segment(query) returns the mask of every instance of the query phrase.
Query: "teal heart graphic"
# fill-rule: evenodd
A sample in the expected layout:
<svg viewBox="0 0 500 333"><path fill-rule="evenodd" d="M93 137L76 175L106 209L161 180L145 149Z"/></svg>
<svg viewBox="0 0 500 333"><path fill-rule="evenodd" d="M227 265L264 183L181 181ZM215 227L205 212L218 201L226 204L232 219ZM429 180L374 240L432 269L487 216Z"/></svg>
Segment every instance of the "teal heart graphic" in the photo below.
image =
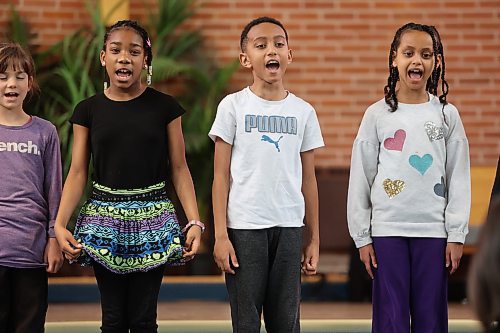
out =
<svg viewBox="0 0 500 333"><path fill-rule="evenodd" d="M433 159L431 155L429 154L425 154L425 155L421 157L417 155L411 155L409 159L409 164L423 175L429 168L432 164L433 163Z"/></svg>

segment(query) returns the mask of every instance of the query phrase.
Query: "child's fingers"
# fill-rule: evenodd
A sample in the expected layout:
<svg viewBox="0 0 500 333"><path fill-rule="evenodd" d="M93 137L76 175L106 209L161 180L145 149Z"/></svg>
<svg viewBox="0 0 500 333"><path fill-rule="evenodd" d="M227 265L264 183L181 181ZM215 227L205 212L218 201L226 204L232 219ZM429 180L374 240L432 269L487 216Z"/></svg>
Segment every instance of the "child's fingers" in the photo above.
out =
<svg viewBox="0 0 500 333"><path fill-rule="evenodd" d="M47 265L46 270L49 273L57 273L62 266L64 261L62 254L58 251L58 252L51 255L47 255L46 262Z"/></svg>
<svg viewBox="0 0 500 333"><path fill-rule="evenodd" d="M69 260L71 261L72 260L76 260L81 254L81 248L79 251L78 249L76 253L74 253L64 252L64 257Z"/></svg>
<svg viewBox="0 0 500 333"><path fill-rule="evenodd" d="M374 279L374 277L371 267L369 260L368 262L365 262L365 268L367 272L371 278L372 279Z"/></svg>
<svg viewBox="0 0 500 333"><path fill-rule="evenodd" d="M377 261L376 256L374 252L371 252L370 255L371 259L371 263L374 268L377 268L378 264L377 266Z"/></svg>
<svg viewBox="0 0 500 333"><path fill-rule="evenodd" d="M230 257L229 253L226 253L226 254L214 256L216 264L222 272L230 273L234 274L234 271L231 272L230 261Z"/></svg>
<svg viewBox="0 0 500 333"><path fill-rule="evenodd" d="M61 249L63 253L65 258L69 260L74 260L78 258L81 254L82 249L82 245L78 243L76 244L78 245L74 245L68 241Z"/></svg>
<svg viewBox="0 0 500 333"><path fill-rule="evenodd" d="M452 268L450 272L450 274L453 274L458 268L460 263L460 259L458 258L452 258L451 261Z"/></svg>
<svg viewBox="0 0 500 333"><path fill-rule="evenodd" d="M451 253L448 251L446 251L445 256L445 264L447 268L450 267L451 261Z"/></svg>
<svg viewBox="0 0 500 333"><path fill-rule="evenodd" d="M56 262L54 269L55 269L54 273L56 273L60 270L63 265L64 261L63 257L61 255L61 259Z"/></svg>
<svg viewBox="0 0 500 333"><path fill-rule="evenodd" d="M192 240L193 242L193 237L189 235L186 238L185 244L185 248L191 249L189 248L191 248Z"/></svg>
<svg viewBox="0 0 500 333"><path fill-rule="evenodd" d="M239 267L239 265L236 255L234 251L231 251L230 254L231 262L233 267Z"/></svg>
<svg viewBox="0 0 500 333"><path fill-rule="evenodd" d="M224 261L222 265L222 266L221 270L226 273L233 274L235 274L235 272L232 268L230 262L230 256L227 256Z"/></svg>
<svg viewBox="0 0 500 333"><path fill-rule="evenodd" d="M184 251L183 257L188 260L190 260L194 258L198 251L199 247L199 240L195 239L191 239L188 243L188 241L186 241L186 245L187 245Z"/></svg>
<svg viewBox="0 0 500 333"><path fill-rule="evenodd" d="M48 260L46 270L49 273L54 273L54 265L52 261L50 260Z"/></svg>
<svg viewBox="0 0 500 333"><path fill-rule="evenodd" d="M230 251L225 257L220 266L219 266L223 272L231 274L235 274L235 270L231 267L239 267L239 263L238 262L234 251Z"/></svg>
<svg viewBox="0 0 500 333"><path fill-rule="evenodd" d="M77 255L81 252L82 246L79 242L76 241L69 231L68 231L66 235L67 236L63 238L63 243L61 247L61 249L65 254L72 255Z"/></svg>
<svg viewBox="0 0 500 333"><path fill-rule="evenodd" d="M189 235L186 238L184 249L185 253L191 252L192 250L193 237Z"/></svg>
<svg viewBox="0 0 500 333"><path fill-rule="evenodd" d="M454 273L456 269L454 264L455 263L451 262L450 267L450 274L453 274Z"/></svg>
<svg viewBox="0 0 500 333"><path fill-rule="evenodd" d="M307 275L315 275L317 272L317 262L316 264L312 257L310 260L305 263L305 265L303 265L303 272Z"/></svg>

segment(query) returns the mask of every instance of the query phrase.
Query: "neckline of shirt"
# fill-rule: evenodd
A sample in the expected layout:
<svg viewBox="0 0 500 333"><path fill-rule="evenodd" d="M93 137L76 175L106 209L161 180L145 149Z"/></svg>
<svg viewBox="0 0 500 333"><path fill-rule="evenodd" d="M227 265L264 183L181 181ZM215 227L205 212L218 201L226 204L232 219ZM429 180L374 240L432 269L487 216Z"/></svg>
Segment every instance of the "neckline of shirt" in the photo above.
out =
<svg viewBox="0 0 500 333"><path fill-rule="evenodd" d="M408 103L398 102L398 109L399 107L412 108L419 108L432 104L434 100L437 97L432 94L428 93L429 98L428 101L420 103Z"/></svg>
<svg viewBox="0 0 500 333"><path fill-rule="evenodd" d="M250 86L247 86L245 89L250 96L251 96L260 102L264 104L271 105L278 105L282 104L288 100L291 96L293 94L287 90L285 90L287 93L286 97L280 100L268 100L261 97L255 94L250 88Z"/></svg>
<svg viewBox="0 0 500 333"><path fill-rule="evenodd" d="M151 88L148 86L142 93L135 97L128 100L114 100L110 98L106 95L104 91L103 90L102 94L106 100L111 102L118 103L124 103L133 101L137 100L146 94Z"/></svg>
<svg viewBox="0 0 500 333"><path fill-rule="evenodd" d="M29 127L32 126L35 121L35 119L38 117L34 116L31 116L30 114L30 120L25 123L22 125L8 125L0 124L0 128L15 130L24 129Z"/></svg>

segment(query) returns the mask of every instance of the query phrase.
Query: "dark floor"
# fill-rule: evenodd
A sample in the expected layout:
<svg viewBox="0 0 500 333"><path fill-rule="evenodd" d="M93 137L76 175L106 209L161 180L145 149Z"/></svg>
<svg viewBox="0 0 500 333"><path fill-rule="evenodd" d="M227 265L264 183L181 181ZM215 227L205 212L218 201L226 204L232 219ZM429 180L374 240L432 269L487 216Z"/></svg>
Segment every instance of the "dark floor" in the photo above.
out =
<svg viewBox="0 0 500 333"><path fill-rule="evenodd" d="M229 304L225 302L215 301L176 301L174 302L160 302L158 306L158 320L230 320ZM371 319L371 305L368 303L349 303L327 302L303 302L301 306L301 319ZM100 321L100 305L96 303L86 303L82 304L70 303L62 304L50 304L47 315L47 322L72 321ZM474 319L473 313L468 305L453 303L449 303L449 319Z"/></svg>

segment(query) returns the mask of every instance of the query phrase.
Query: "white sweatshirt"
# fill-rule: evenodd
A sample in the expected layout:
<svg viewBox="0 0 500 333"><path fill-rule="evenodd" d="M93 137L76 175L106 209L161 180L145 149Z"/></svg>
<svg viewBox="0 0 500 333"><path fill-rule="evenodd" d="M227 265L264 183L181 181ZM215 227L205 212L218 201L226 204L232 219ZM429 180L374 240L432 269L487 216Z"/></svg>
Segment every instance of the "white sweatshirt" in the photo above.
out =
<svg viewBox="0 0 500 333"><path fill-rule="evenodd" d="M409 104L399 103L398 109L392 113L383 99L370 106L366 111L353 145L348 196L347 215L350 234L358 248L372 243L372 236L389 236L447 238L448 242L464 243L468 228L470 205L470 171L468 142L457 108L448 103L442 112L442 105L437 97L429 94L429 101L421 104Z"/></svg>

